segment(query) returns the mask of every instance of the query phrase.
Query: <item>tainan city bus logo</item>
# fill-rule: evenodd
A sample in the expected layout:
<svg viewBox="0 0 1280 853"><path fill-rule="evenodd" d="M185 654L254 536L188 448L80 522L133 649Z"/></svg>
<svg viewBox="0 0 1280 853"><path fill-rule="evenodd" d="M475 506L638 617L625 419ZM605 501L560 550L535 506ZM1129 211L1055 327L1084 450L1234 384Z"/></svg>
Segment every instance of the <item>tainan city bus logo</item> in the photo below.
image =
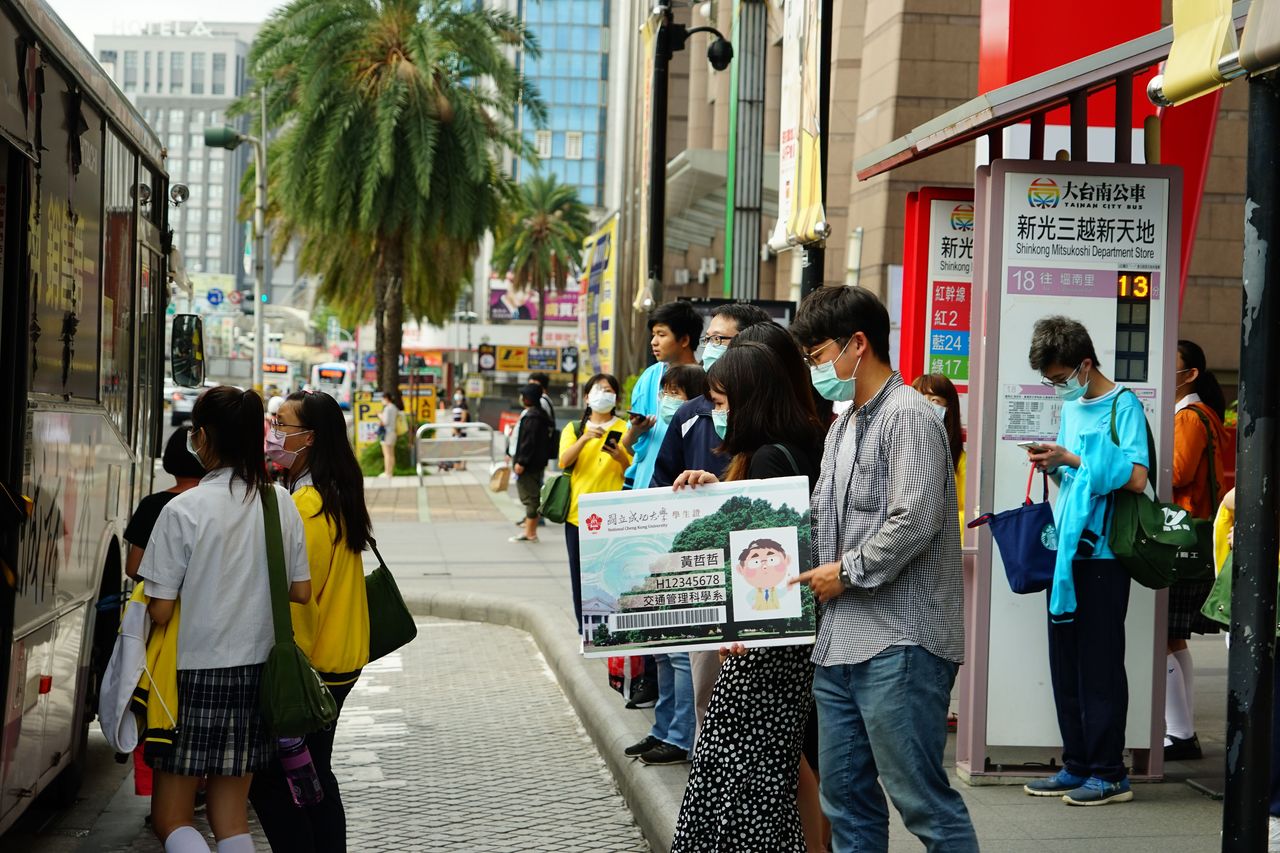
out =
<svg viewBox="0 0 1280 853"><path fill-rule="evenodd" d="M1038 178L1032 181L1028 189L1028 202L1034 208L1055 208L1059 205L1061 193L1057 183L1049 178Z"/></svg>
<svg viewBox="0 0 1280 853"><path fill-rule="evenodd" d="M974 224L974 208L972 204L966 203L961 203L954 207L950 217L950 223L952 228L957 231L968 232L973 230Z"/></svg>

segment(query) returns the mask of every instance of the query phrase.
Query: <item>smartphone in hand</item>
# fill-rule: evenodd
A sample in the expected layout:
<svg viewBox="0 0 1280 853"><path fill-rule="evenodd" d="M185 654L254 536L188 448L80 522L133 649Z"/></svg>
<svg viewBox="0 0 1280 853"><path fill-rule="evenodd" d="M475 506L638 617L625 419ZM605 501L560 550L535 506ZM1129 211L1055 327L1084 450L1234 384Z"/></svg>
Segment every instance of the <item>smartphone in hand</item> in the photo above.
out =
<svg viewBox="0 0 1280 853"><path fill-rule="evenodd" d="M1025 441L1023 442L1018 442L1017 446L1031 453L1041 453L1047 451L1048 447L1045 445L1035 441Z"/></svg>
<svg viewBox="0 0 1280 853"><path fill-rule="evenodd" d="M604 447L613 448L617 446L622 436L621 432L617 430L611 430L607 435L604 443Z"/></svg>

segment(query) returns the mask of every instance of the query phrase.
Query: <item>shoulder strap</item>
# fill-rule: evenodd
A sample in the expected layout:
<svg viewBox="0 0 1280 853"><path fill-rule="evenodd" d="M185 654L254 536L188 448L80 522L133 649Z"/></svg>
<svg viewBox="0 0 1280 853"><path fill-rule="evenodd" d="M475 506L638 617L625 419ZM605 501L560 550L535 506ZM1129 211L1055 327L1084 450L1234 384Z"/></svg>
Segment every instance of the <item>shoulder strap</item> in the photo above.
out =
<svg viewBox="0 0 1280 853"><path fill-rule="evenodd" d="M377 548L376 541L370 537L369 542L370 547L379 563L379 567L390 573L390 569L385 562Z"/></svg>
<svg viewBox="0 0 1280 853"><path fill-rule="evenodd" d="M1143 419L1146 430L1148 449L1148 480L1152 491L1158 501L1158 460L1152 431L1143 409ZM1117 427L1117 410L1119 399L1126 393L1134 394L1131 389L1124 387L1112 402L1110 417L1110 427L1112 442L1119 446L1119 441ZM1141 408L1141 400L1138 404Z"/></svg>
<svg viewBox="0 0 1280 853"><path fill-rule="evenodd" d="M1197 405L1193 404L1187 407L1195 413L1202 423L1205 430L1208 444L1208 468L1211 505L1216 509L1218 502L1218 482L1216 474L1216 445L1212 425L1206 414Z"/></svg>
<svg viewBox="0 0 1280 853"><path fill-rule="evenodd" d="M274 487L269 485L260 490L265 532L271 605L276 643L291 642L293 637L288 595L288 583L284 563L284 552L277 497Z"/></svg>
<svg viewBox="0 0 1280 853"><path fill-rule="evenodd" d="M772 446L780 450L786 457L795 475L800 476L804 476L800 470L792 453L786 445L780 443L772 445Z"/></svg>

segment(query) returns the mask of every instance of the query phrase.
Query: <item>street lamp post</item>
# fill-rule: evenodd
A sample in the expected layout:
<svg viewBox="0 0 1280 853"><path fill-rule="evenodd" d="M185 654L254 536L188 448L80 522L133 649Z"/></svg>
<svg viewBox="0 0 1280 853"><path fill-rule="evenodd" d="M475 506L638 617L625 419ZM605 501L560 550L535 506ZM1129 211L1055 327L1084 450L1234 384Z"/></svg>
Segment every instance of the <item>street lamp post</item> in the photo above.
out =
<svg viewBox="0 0 1280 853"><path fill-rule="evenodd" d="M701 32L713 33L716 38L708 47L707 59L715 70L722 71L728 67L733 57L733 47L716 28L705 26L692 28L673 22L669 0L663 0L656 10L662 17L654 42L655 56L651 95L652 105L651 110L648 219L647 274L649 289L654 305L661 303L664 247L667 114L668 108L668 73L669 63L674 53L684 49L689 36Z"/></svg>
<svg viewBox="0 0 1280 853"><path fill-rule="evenodd" d="M254 246L254 336L252 378L253 388L260 394L264 393L265 313L264 297L265 291L265 221L267 198L267 157L265 136L266 118L266 94L263 88L261 94L262 126L262 137L243 134L229 126L204 128L204 139L206 146L234 150L246 142L253 146L255 162Z"/></svg>

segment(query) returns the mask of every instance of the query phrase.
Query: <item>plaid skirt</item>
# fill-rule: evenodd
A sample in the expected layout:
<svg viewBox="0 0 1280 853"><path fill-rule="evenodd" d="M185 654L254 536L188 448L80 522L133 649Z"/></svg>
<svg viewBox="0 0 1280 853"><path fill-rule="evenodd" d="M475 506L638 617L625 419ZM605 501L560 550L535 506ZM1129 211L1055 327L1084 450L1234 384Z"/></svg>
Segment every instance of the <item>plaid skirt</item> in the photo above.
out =
<svg viewBox="0 0 1280 853"><path fill-rule="evenodd" d="M154 770L186 776L239 776L263 770L276 754L275 744L263 725L259 707L260 682L264 664L256 664L226 668L178 671L178 721L173 748L154 758L150 764Z"/></svg>
<svg viewBox="0 0 1280 853"><path fill-rule="evenodd" d="M1217 634L1222 626L1218 623L1202 615L1200 611L1213 585L1213 580L1176 583L1169 588L1168 609L1168 639L1189 639L1192 634Z"/></svg>

